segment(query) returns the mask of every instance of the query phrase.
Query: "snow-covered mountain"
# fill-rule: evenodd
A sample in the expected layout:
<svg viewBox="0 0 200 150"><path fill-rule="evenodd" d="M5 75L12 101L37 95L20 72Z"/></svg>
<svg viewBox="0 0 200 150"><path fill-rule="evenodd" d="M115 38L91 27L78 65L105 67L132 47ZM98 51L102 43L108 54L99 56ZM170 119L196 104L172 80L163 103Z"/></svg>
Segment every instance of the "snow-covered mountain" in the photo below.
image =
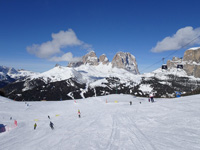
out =
<svg viewBox="0 0 200 150"><path fill-rule="evenodd" d="M94 51L90 51L89 53L82 57L82 61L70 63L69 62L68 67L79 67L85 65L96 66L101 65L102 68L102 64L106 66L103 67L107 68L107 65L112 66L112 68L115 68L124 69L133 73L134 74L139 74L139 72L135 56L132 55L132 54L125 52L119 52L114 56L112 61L110 62L105 54L102 54L99 58L97 57L95 52Z"/></svg>
<svg viewBox="0 0 200 150"><path fill-rule="evenodd" d="M147 96L152 92L157 97L175 97L175 91L179 91L185 94L189 94L193 91L199 90L200 84L200 79L192 76L188 76L184 70L180 69L173 69L166 70L158 69L151 73L137 75L125 69L121 69L114 67L113 68L111 63L110 63L106 65L104 64L95 65L85 64L74 68L61 66L57 66L50 70L46 72L29 77L24 80L13 83L4 87L4 89L10 98L18 100L48 100L73 99L91 97L96 96L107 95L117 93L123 93L130 94L138 96Z"/></svg>
<svg viewBox="0 0 200 150"><path fill-rule="evenodd" d="M28 77L31 77L33 75L39 74L34 72L23 70L17 70L11 67L1 66L0 67L0 88L3 87L8 84L14 82L18 80L23 80Z"/></svg>
<svg viewBox="0 0 200 150"><path fill-rule="evenodd" d="M185 95L190 94L196 93L200 93L200 79L193 76L189 76L187 72L183 69L179 69L172 67L167 70L163 69L158 69L150 73L140 74L137 68L137 64L134 56L129 53L124 53L120 52L116 54L110 63L105 55L100 56L101 59L98 59L94 51L92 51L83 57L83 61L69 64L68 67L61 66L57 65L52 69L48 71L41 73L36 74L32 73L31 74L23 72L27 76L22 80L18 80L15 82L4 87L4 91L6 92L7 96L13 99L20 100L41 100L70 99L84 98L89 97L107 95L117 93L131 94L137 96L147 96L153 92L155 97L176 97L175 92L178 91ZM23 73L19 71L15 76L20 76L18 75Z"/></svg>
<svg viewBox="0 0 200 150"><path fill-rule="evenodd" d="M11 67L1 66L0 67L0 73L2 76L3 77L7 75L14 79L18 79L23 78L30 77L34 75L39 74L34 72L21 69L22 70L17 70ZM0 79L1 81L1 77Z"/></svg>

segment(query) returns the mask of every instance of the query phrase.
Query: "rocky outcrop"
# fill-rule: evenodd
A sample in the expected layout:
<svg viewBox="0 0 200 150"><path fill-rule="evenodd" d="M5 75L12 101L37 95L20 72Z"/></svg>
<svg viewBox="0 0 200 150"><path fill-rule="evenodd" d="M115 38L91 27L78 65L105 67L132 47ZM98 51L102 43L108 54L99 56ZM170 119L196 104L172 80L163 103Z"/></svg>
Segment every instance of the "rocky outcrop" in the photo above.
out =
<svg viewBox="0 0 200 150"><path fill-rule="evenodd" d="M139 74L139 73L136 60L134 56L129 53L122 52L118 52L114 57L111 63L112 63L112 67L115 67L125 69L125 70L133 72L135 74Z"/></svg>
<svg viewBox="0 0 200 150"><path fill-rule="evenodd" d="M69 63L67 67L78 67L82 65L84 63L81 61L79 62L73 62Z"/></svg>
<svg viewBox="0 0 200 150"><path fill-rule="evenodd" d="M102 54L99 58L99 62L101 62L103 64L108 64L109 62L109 61L105 54Z"/></svg>
<svg viewBox="0 0 200 150"><path fill-rule="evenodd" d="M200 47L196 48L192 48L185 51L184 55L183 60L179 59L180 58L175 57L171 60L168 60L167 64L168 68L175 68L178 64L182 64L183 66L183 68L187 74L187 75L196 77L200 78Z"/></svg>
<svg viewBox="0 0 200 150"><path fill-rule="evenodd" d="M169 60L167 61L167 65L169 69L173 68L177 68L178 63L179 64L182 64L182 58L174 57L171 59L173 60Z"/></svg>
<svg viewBox="0 0 200 150"><path fill-rule="evenodd" d="M97 57L95 52L93 51L90 52L82 57L82 60L77 62L70 62L68 65L68 67L78 67L84 64L94 65L98 65L99 63L99 61Z"/></svg>
<svg viewBox="0 0 200 150"><path fill-rule="evenodd" d="M98 59L95 52L93 51L90 52L84 56L83 55L82 61L83 59L83 64L96 65L100 64L98 63Z"/></svg>
<svg viewBox="0 0 200 150"><path fill-rule="evenodd" d="M192 62L200 63L200 47L198 48L195 49L195 48L188 49L190 50L185 51L183 59L183 61L189 62L194 63Z"/></svg>
<svg viewBox="0 0 200 150"><path fill-rule="evenodd" d="M137 63L135 57L129 53L123 52L118 52L114 57L111 63L113 68L114 67L124 69L131 72L135 74L139 74ZM73 62L68 64L68 67L79 67L79 66L84 64L85 65L87 64L96 66L100 64L101 62L104 66L105 65L110 63L108 59L105 54L102 54L98 59L94 51L92 51L82 57L82 61L78 62Z"/></svg>

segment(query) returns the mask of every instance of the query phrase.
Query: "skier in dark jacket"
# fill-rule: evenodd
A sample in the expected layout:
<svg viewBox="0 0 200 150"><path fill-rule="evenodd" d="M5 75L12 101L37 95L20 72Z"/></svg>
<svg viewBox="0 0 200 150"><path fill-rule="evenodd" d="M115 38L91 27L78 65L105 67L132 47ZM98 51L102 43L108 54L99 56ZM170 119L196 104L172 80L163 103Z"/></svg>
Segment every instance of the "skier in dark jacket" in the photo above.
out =
<svg viewBox="0 0 200 150"><path fill-rule="evenodd" d="M153 93L150 94L150 99L152 103L154 102Z"/></svg>
<svg viewBox="0 0 200 150"><path fill-rule="evenodd" d="M50 119L50 116L47 117Z"/></svg>
<svg viewBox="0 0 200 150"><path fill-rule="evenodd" d="M54 125L50 120L50 126L52 130L54 129Z"/></svg>
<svg viewBox="0 0 200 150"><path fill-rule="evenodd" d="M130 105L132 105L132 101L130 101Z"/></svg>

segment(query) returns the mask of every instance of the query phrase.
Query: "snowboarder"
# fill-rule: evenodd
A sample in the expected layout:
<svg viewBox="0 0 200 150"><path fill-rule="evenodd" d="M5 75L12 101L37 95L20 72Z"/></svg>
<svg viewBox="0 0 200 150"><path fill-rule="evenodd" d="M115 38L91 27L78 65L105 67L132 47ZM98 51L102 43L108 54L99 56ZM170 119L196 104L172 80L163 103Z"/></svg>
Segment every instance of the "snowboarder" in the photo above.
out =
<svg viewBox="0 0 200 150"><path fill-rule="evenodd" d="M130 105L132 105L132 101L130 101Z"/></svg>
<svg viewBox="0 0 200 150"><path fill-rule="evenodd" d="M47 117L50 119L50 116Z"/></svg>
<svg viewBox="0 0 200 150"><path fill-rule="evenodd" d="M35 122L34 127L34 131L36 129L37 125Z"/></svg>
<svg viewBox="0 0 200 150"><path fill-rule="evenodd" d="M50 120L50 126L52 130L54 129L54 125Z"/></svg>
<svg viewBox="0 0 200 150"><path fill-rule="evenodd" d="M79 108L78 111L78 117L81 118L81 114Z"/></svg>

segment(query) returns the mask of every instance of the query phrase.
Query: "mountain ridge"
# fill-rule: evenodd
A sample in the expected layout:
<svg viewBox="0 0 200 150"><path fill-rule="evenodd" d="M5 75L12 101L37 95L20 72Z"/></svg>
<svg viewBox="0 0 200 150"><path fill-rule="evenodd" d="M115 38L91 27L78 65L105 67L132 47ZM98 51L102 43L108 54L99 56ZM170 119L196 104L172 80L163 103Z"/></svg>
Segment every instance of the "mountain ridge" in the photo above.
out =
<svg viewBox="0 0 200 150"><path fill-rule="evenodd" d="M150 73L140 74L137 73L137 64L134 56L129 53L122 52L118 52L113 58L112 62L109 62L105 54L100 56L101 60L97 58L97 57L94 51L93 51L85 55L83 62L79 62L70 66L69 65L65 67L63 66L57 65L53 68L45 72L36 74L32 73L24 74L24 78L19 78L20 73L27 71L23 70L18 74L11 76L16 77L14 81L9 83L5 85L3 89L6 93L6 96L18 100L46 100L58 100L61 98L66 99L72 99L106 95L117 93L131 94L131 95L147 97L149 93L153 93L157 97L174 97L176 96L175 92L178 91L183 93L181 94L192 94L193 91L200 92L200 78L195 78L194 76L190 76L184 69L177 69L175 65L166 70L160 68ZM177 62L180 60L177 58L172 59Z"/></svg>

